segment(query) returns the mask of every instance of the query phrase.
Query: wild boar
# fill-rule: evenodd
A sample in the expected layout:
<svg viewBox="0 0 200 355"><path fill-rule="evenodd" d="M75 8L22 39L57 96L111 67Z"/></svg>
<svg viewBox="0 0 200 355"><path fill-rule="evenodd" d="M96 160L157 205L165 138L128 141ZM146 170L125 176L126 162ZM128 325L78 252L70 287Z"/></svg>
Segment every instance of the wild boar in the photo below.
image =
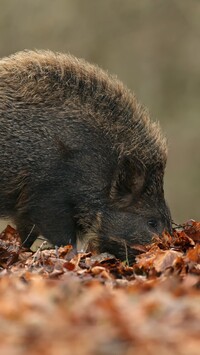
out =
<svg viewBox="0 0 200 355"><path fill-rule="evenodd" d="M154 234L160 234L165 230L171 231L171 216L164 198L163 179L167 156L167 141L161 133L158 123L151 122L148 114L135 97L117 78L108 74L99 68L73 56L49 51L23 51L0 60L0 147L1 151L0 162L0 216L13 218L25 246L29 247L40 233L56 246L70 243L76 248L77 239L90 238L98 251L109 251L122 260L128 255L131 261L135 255L130 245L149 242Z"/></svg>

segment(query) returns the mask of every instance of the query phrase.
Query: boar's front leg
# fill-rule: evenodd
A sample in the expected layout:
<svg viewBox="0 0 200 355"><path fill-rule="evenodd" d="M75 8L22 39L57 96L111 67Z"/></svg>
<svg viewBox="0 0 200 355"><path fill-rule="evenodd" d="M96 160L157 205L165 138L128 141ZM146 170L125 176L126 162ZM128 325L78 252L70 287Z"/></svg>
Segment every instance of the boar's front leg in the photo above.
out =
<svg viewBox="0 0 200 355"><path fill-rule="evenodd" d="M62 215L64 216L59 215L57 218L49 213L48 212L45 219L38 223L42 235L46 238L53 244L57 246L65 245L67 244L71 244L75 249L76 245L76 242L75 227L72 219L70 215Z"/></svg>
<svg viewBox="0 0 200 355"><path fill-rule="evenodd" d="M71 205L65 200L63 196L55 191L52 194L52 190L43 192L42 193L40 189L40 195L35 194L33 198L29 200L28 206L24 206L20 213L18 210L17 218L15 218L15 221L22 240L24 242L24 246L30 247L39 234L46 238L53 244L57 246L71 244L76 251L76 226L73 217L73 209ZM30 234L31 228L33 228L32 232ZM27 238L29 234L31 235Z"/></svg>
<svg viewBox="0 0 200 355"><path fill-rule="evenodd" d="M42 210L38 209L37 213L34 214L34 220L36 221L36 225L40 231L40 234L44 236L47 239L53 244L57 246L71 244L75 250L76 248L76 237L75 224L72 217L71 213L65 210L59 212L59 208L54 205L45 210L43 208Z"/></svg>
<svg viewBox="0 0 200 355"><path fill-rule="evenodd" d="M14 221L16 225L18 233L19 233L22 243L23 246L29 249L40 234L39 230L38 229L34 223L30 220L28 215L26 214L28 213L20 213L15 216Z"/></svg>

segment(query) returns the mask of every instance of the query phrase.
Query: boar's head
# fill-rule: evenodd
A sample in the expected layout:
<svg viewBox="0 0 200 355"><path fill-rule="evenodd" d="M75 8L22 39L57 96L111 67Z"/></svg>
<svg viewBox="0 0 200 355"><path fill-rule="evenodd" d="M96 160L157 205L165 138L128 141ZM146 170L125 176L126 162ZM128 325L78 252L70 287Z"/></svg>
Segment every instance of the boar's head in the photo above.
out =
<svg viewBox="0 0 200 355"><path fill-rule="evenodd" d="M128 158L124 158L117 169L110 192L110 203L101 207L101 211L97 213L96 222L89 234L89 245L100 252L109 252L122 260L128 259L129 261L133 261L137 252L134 250L134 245L150 243L153 235L162 235L163 231L171 232L171 217L169 209L165 201L164 196L163 183L164 167L161 163L151 166L145 167L139 162L134 159L134 162Z"/></svg>

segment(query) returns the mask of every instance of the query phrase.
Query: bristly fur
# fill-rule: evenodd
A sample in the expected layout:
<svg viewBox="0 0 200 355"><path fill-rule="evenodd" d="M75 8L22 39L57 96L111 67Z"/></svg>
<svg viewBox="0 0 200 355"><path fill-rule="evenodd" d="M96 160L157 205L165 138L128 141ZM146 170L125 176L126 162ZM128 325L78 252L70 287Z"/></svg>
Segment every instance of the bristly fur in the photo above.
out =
<svg viewBox="0 0 200 355"><path fill-rule="evenodd" d="M5 109L10 107L17 95L18 105L35 104L42 106L48 106L48 109L55 109L55 101L57 109L65 111L66 103L69 104L73 100L76 105L76 110L79 111L84 104L85 113L82 117L82 120L90 120L91 125L103 127L104 131L109 133L112 137L120 156L125 155L131 156L134 152L135 157L147 167L153 163L158 162L165 166L167 155L167 147L166 140L163 136L160 129L159 123L150 121L149 116L145 109L141 106L133 94L115 77L108 74L98 67L88 63L82 59L78 59L71 55L37 50L39 51L24 51L0 60L0 103Z"/></svg>
<svg viewBox="0 0 200 355"><path fill-rule="evenodd" d="M131 245L148 242L154 233L161 234L164 229L170 231L171 225L170 213L164 199L163 178L167 155L167 146L165 137L161 133L159 124L151 121L148 114L135 97L117 78L108 74L98 67L69 55L38 50L40 51L23 51L0 60L0 217L10 217L14 220L26 246L30 246L39 233L57 245L72 243L76 248L76 240L94 236L92 244L97 246L100 251L109 251L122 259L129 255L131 261L134 257Z"/></svg>

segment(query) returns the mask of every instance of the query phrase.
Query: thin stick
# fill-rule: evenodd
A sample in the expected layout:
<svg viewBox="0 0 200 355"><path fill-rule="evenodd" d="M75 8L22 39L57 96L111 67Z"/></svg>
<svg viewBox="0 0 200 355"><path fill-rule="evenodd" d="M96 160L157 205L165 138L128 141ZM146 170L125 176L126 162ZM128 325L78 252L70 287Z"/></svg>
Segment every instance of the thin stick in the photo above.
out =
<svg viewBox="0 0 200 355"><path fill-rule="evenodd" d="M35 224L34 224L31 229L28 235L24 241L23 240L22 247L24 244L28 239L31 235L35 227Z"/></svg>

